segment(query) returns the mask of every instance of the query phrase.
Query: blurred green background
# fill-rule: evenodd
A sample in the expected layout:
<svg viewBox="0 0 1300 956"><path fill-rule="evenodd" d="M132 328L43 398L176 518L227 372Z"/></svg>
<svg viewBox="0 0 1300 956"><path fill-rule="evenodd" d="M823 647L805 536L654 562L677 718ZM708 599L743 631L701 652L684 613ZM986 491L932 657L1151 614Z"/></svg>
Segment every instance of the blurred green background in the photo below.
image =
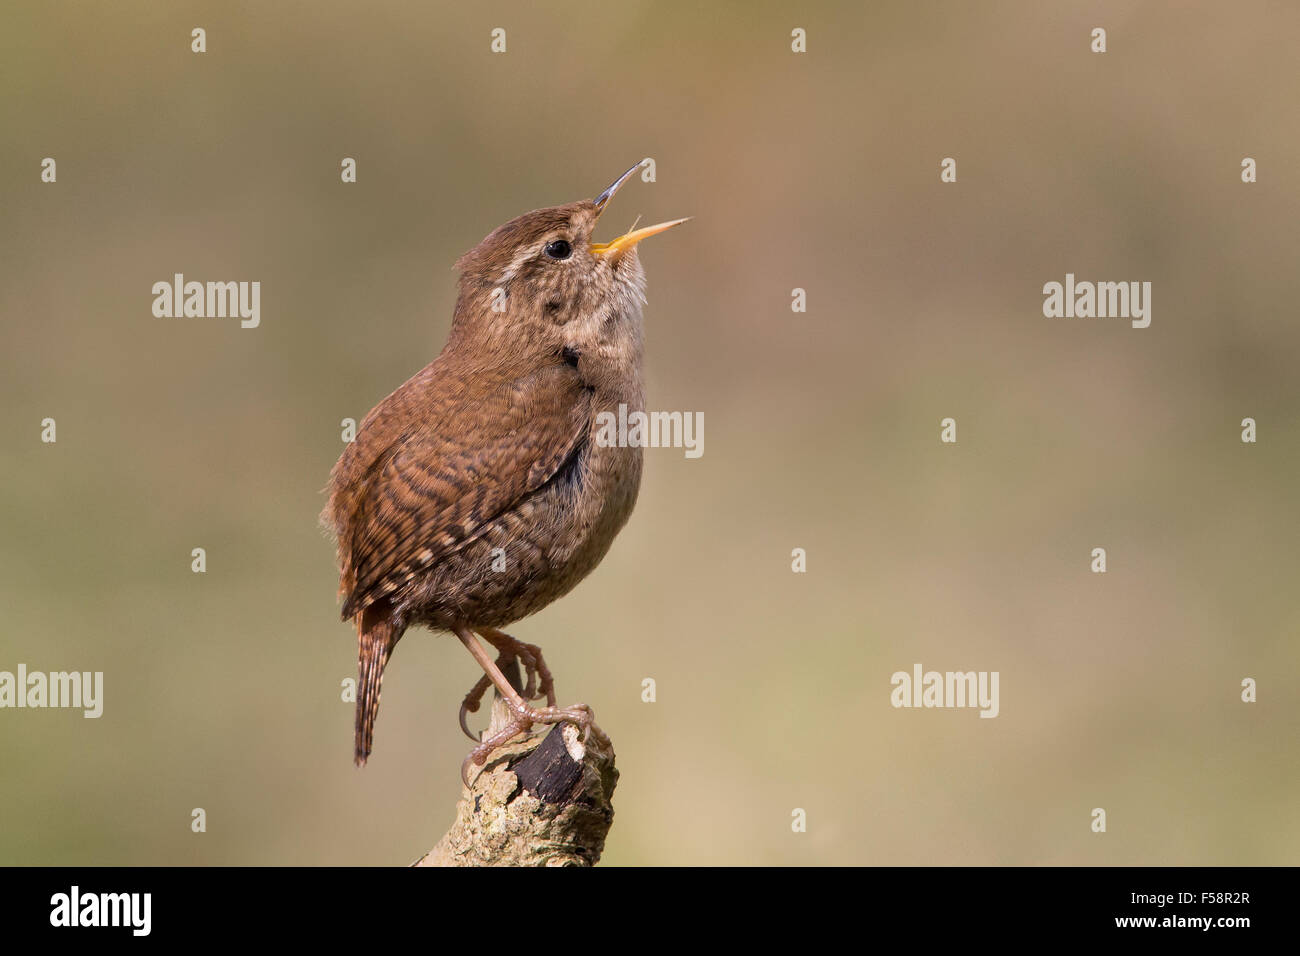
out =
<svg viewBox="0 0 1300 956"><path fill-rule="evenodd" d="M562 702L588 701L617 745L621 775L607 864L1294 864L1300 856L1297 678L1298 250L1297 7L1274 3L826 3L806 10L756 3L353 4L346 3L7 4L0 18L1 398L4 455L0 524L0 670L103 670L106 710L97 722L72 711L0 710L0 864L406 864L428 850L451 821L465 741L454 714L477 669L454 638L410 631L387 672L373 758L363 773L351 766L353 714L339 683L355 673L355 635L338 617L333 547L316 525L344 416L357 418L441 349L454 301L453 260L500 223L528 209L592 196L642 156L656 159L657 182L628 184L600 233L689 214L694 222L646 244L648 407L704 412L704 457L649 449L638 509L603 565L570 596L510 630L546 648ZM889 676L913 666L1001 672L1001 715L891 708ZM260 280L261 328L226 320L153 318L151 285L180 271L193 280ZM1152 281L1153 323L1042 317L1042 285L1070 272L1082 279ZM958 420L958 445L939 443L940 419ZM1109 573L1089 573L1092 548L1108 548ZM1108 29L1109 53L1089 52L1092 27ZM1240 183L1242 157L1259 161L1259 183ZM1239 441L1244 416L1259 421L1258 445ZM507 54L489 53L491 28L507 29ZM340 183L342 157L357 158L358 183ZM1259 703L1238 700L1246 676L1259 680ZM38 180L44 156L57 159L58 184ZM191 548L207 548L208 573L191 573ZM808 54L790 52L792 28L808 30ZM1090 832L1091 808L1107 809L1108 833ZM40 443L44 417L58 420L58 444ZM207 29L207 54L189 52L194 26ZM791 573L793 547L808 549L808 573ZM791 313L792 288L807 289L808 313ZM939 162L951 156L959 182L940 184ZM207 810L207 833L190 832L193 807ZM807 833L791 833L792 809L807 810ZM645 677L657 680L658 702L640 701Z"/></svg>

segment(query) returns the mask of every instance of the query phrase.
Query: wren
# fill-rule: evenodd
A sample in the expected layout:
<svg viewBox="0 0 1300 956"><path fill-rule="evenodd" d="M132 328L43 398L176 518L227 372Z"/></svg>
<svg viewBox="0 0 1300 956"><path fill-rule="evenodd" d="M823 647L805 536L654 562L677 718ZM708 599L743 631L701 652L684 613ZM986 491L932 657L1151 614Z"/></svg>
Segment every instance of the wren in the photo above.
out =
<svg viewBox="0 0 1300 956"><path fill-rule="evenodd" d="M359 649L354 762L362 767L370 756L384 667L407 628L417 625L456 634L485 672L460 704L460 724L467 734L466 714L476 711L487 688L494 685L512 714L509 724L474 747L461 768L466 781L473 765L483 766L493 750L537 723L573 722L586 733L597 732L590 707L557 708L553 677L538 647L517 640L501 630L564 596L600 563L633 509L642 475L641 448L600 445L595 439L599 412L644 408L642 311L646 279L636 248L640 241L686 221L678 220L633 230L607 243L594 243L591 235L612 197L643 164L636 164L596 198L528 212L497 228L458 261L458 296L448 339L440 355L370 410L331 472L323 521L336 535L343 620L355 620ZM518 661L527 685L516 691L501 670ZM499 652L493 661L476 634Z"/></svg>

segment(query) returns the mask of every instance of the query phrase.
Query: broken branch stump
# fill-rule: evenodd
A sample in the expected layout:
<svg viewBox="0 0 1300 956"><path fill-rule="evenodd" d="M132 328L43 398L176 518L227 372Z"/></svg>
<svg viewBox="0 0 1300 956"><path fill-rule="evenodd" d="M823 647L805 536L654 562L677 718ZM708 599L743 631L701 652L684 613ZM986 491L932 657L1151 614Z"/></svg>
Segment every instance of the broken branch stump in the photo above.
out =
<svg viewBox="0 0 1300 956"><path fill-rule="evenodd" d="M584 743L581 731L571 724L559 724L510 742L495 752L484 767L472 769L470 785L463 788L454 823L434 848L413 866L592 866L599 860L613 819L612 797L618 778L612 745L594 732ZM487 736L506 724L509 714L500 698L494 700Z"/></svg>

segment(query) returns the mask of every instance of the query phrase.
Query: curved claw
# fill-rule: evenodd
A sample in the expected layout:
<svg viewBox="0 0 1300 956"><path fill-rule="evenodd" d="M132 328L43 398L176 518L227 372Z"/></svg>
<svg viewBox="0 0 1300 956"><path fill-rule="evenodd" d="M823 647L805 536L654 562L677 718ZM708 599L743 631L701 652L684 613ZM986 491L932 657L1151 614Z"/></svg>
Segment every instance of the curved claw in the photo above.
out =
<svg viewBox="0 0 1300 956"><path fill-rule="evenodd" d="M477 705L471 709L466 702L462 702L459 713L459 723L462 730L471 741L481 742L482 736L480 732L477 736L469 730L467 723L467 715L472 712L476 712L478 708ZM463 767L462 775L464 779L467 772ZM467 778L465 783L469 784Z"/></svg>

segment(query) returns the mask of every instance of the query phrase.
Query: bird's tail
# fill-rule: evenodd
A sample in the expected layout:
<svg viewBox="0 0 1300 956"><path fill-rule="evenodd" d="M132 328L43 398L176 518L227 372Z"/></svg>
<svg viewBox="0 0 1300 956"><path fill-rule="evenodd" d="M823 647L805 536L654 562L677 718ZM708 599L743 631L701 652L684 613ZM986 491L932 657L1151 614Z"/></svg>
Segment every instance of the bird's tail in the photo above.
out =
<svg viewBox="0 0 1300 956"><path fill-rule="evenodd" d="M363 610L357 617L359 649L358 680L356 703L355 742L355 764L359 767L364 766L371 751L374 726L378 711L383 670L402 632L387 613L387 609L371 605Z"/></svg>

